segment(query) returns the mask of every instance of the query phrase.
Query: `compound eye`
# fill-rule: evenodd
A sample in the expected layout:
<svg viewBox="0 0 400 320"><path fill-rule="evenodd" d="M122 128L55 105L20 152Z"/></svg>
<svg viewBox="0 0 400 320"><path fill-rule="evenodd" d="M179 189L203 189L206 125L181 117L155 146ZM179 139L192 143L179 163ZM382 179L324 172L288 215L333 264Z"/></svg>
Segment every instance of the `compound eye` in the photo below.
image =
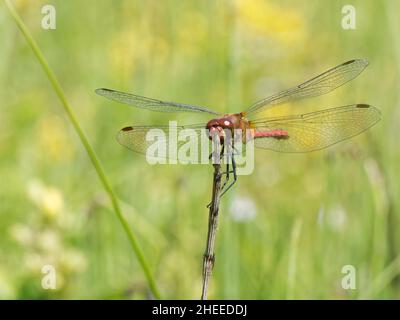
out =
<svg viewBox="0 0 400 320"><path fill-rule="evenodd" d="M231 124L230 121L226 120L225 119L224 124L225 126L229 126Z"/></svg>

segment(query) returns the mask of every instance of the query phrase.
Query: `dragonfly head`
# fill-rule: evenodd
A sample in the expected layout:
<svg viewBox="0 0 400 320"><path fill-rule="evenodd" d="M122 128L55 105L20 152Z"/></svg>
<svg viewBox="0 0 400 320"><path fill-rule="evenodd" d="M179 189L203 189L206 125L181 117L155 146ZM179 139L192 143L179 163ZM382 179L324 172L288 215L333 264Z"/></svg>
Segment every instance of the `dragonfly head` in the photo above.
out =
<svg viewBox="0 0 400 320"><path fill-rule="evenodd" d="M234 124L235 125L231 116L227 116L220 118L211 120L207 123L206 128L209 132L209 139L212 140L213 135L217 135L219 138L222 144L226 136L226 130L230 131L234 128Z"/></svg>

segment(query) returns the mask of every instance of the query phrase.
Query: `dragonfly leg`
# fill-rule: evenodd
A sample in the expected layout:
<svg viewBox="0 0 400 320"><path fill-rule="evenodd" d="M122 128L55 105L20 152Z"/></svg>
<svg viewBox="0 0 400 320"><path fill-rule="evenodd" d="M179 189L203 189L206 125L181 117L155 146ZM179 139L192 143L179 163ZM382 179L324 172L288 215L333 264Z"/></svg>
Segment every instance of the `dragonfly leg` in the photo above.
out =
<svg viewBox="0 0 400 320"><path fill-rule="evenodd" d="M230 173L231 171L229 169L229 161L226 165L226 172L221 173L226 175L224 176L226 177L224 182L221 188L222 191L228 182L230 178Z"/></svg>
<svg viewBox="0 0 400 320"><path fill-rule="evenodd" d="M229 173L233 172L229 170L229 161L227 164L227 168L226 172L219 173L222 175L225 175L226 177L225 181L221 189L221 191L226 184L229 179ZM224 155L224 144L222 144L222 146L220 154L220 162L223 159ZM210 153L209 158L210 161L214 155L213 153ZM211 201L207 206L207 208L211 208L210 207L212 203Z"/></svg>
<svg viewBox="0 0 400 320"><path fill-rule="evenodd" d="M226 175L227 171L225 171L220 174L222 175ZM233 170L229 170L229 173L233 173L234 171Z"/></svg>
<svg viewBox="0 0 400 320"><path fill-rule="evenodd" d="M236 183L237 179L236 166L236 164L233 153L232 155L231 162L232 162L233 180L229 186L224 189L220 196L221 197Z"/></svg>
<svg viewBox="0 0 400 320"><path fill-rule="evenodd" d="M230 171L229 167L232 150L231 151L229 147L226 149L228 149L226 153L221 153L221 157L226 157L226 171L221 174L224 174L225 176L225 180L221 188L221 191L224 190L225 187L230 179L230 173L234 170Z"/></svg>
<svg viewBox="0 0 400 320"><path fill-rule="evenodd" d="M222 193L221 193L220 197L228 191L233 185L237 180L236 168L236 164L234 159L232 159L232 164L233 170L229 170L229 163L227 163L227 170L228 171L220 173L226 176L226 178L221 188ZM224 189L230 178L230 173L233 173L234 179L234 180L224 191ZM207 205L207 209L208 208L211 206L211 202Z"/></svg>
<svg viewBox="0 0 400 320"><path fill-rule="evenodd" d="M209 160L218 158L216 156L216 152L218 150L216 150L212 152L211 152L209 156ZM221 161L224 155L224 144L222 144L222 147L219 155L220 159L219 160Z"/></svg>
<svg viewBox="0 0 400 320"><path fill-rule="evenodd" d="M238 155L240 154L238 150L234 147L231 149L235 150L230 154L234 155ZM232 170L229 170L229 165L227 166L228 170L227 171L220 173L225 175L228 171L229 173L233 173L236 171ZM228 164L229 162L229 157L228 159ZM224 155L225 157L225 154Z"/></svg>

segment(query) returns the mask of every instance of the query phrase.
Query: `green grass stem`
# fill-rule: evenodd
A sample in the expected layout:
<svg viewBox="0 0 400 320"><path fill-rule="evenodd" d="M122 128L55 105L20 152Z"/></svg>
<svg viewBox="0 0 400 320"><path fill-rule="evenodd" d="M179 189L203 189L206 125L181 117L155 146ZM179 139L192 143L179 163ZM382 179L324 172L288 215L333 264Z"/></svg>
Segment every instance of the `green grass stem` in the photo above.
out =
<svg viewBox="0 0 400 320"><path fill-rule="evenodd" d="M85 149L104 188L108 194L113 208L128 238L132 248L138 260L140 265L144 272L149 286L155 298L160 300L160 294L155 281L148 264L134 234L130 229L128 223L123 215L117 198L107 178L103 168L94 150L79 124L76 116L68 102L65 94L58 80L39 47L26 26L12 4L9 0L4 0L7 7L13 18L35 55L43 69L68 116L68 117Z"/></svg>

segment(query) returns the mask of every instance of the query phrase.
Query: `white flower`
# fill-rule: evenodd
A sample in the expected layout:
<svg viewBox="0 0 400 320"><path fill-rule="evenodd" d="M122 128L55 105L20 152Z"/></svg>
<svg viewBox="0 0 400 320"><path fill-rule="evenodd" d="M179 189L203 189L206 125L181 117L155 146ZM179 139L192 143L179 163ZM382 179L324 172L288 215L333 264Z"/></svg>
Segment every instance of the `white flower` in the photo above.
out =
<svg viewBox="0 0 400 320"><path fill-rule="evenodd" d="M332 228L333 229L338 231L344 228L346 224L347 220L347 214L343 206L339 204L337 204L332 207L329 210L327 215L328 223Z"/></svg>
<svg viewBox="0 0 400 320"><path fill-rule="evenodd" d="M247 197L236 197L232 202L230 209L231 216L234 221L240 222L244 222L252 220L256 217L256 206L254 202L251 198Z"/></svg>
<svg viewBox="0 0 400 320"><path fill-rule="evenodd" d="M60 261L62 266L66 272L80 272L84 271L87 267L87 260L85 256L79 251L75 249L67 249L62 253Z"/></svg>
<svg viewBox="0 0 400 320"><path fill-rule="evenodd" d="M28 245L32 243L34 238L34 232L30 226L21 224L16 224L12 226L11 225L10 232L11 236L14 240L23 245Z"/></svg>
<svg viewBox="0 0 400 320"><path fill-rule="evenodd" d="M336 231L340 231L345 228L348 219L347 218L347 213L343 206L340 204L335 204L332 206L328 207L328 210L325 210L325 206L322 204L319 209L317 219L317 223L322 227L326 221L327 225L332 229Z"/></svg>
<svg viewBox="0 0 400 320"><path fill-rule="evenodd" d="M40 249L46 252L56 253L61 250L62 250L62 248L58 234L55 231L51 230L44 230L38 235L37 244Z"/></svg>

